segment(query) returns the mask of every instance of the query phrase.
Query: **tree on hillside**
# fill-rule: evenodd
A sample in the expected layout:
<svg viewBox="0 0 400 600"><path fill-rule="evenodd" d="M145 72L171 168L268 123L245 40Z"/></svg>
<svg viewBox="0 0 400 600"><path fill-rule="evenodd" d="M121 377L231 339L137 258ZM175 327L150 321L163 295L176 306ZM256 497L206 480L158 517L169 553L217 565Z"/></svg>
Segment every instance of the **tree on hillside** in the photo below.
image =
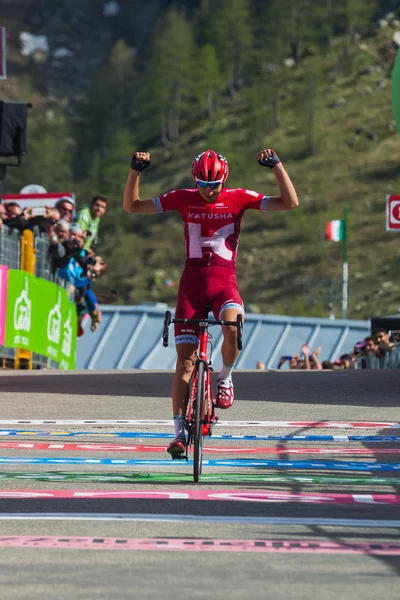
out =
<svg viewBox="0 0 400 600"><path fill-rule="evenodd" d="M199 107L201 111L207 110L209 120L212 121L215 116L215 112L218 105L220 97L224 89L225 85L223 80L220 74L218 62L215 49L212 45L206 44L200 50L194 63L194 70L196 74L196 78L195 85L197 89L196 95L198 96Z"/></svg>
<svg viewBox="0 0 400 600"><path fill-rule="evenodd" d="M305 71L303 83L299 88L296 110L301 131L303 133L305 141L305 154L308 156L313 156L317 154L318 148L318 138L317 134L318 124L318 112L320 96L320 75L317 65L310 58Z"/></svg>
<svg viewBox="0 0 400 600"><path fill-rule="evenodd" d="M188 21L175 8L171 8L165 14L153 37L150 59L147 66L142 96L140 96L146 118L147 133L154 136L157 130L161 132L161 139L164 144L178 140L180 132L181 117L188 111L193 90L193 53L195 45L192 28Z"/></svg>
<svg viewBox="0 0 400 600"><path fill-rule="evenodd" d="M353 42L357 33L359 33L369 25L378 9L380 3L379 0L332 0L333 4L333 10L336 17L339 30L343 31L346 35L347 39Z"/></svg>
<svg viewBox="0 0 400 600"><path fill-rule="evenodd" d="M90 167L94 152L98 153L103 157L107 152L113 135L118 128L126 126L132 123L134 114L134 93L135 77L132 54L124 42L118 42L111 53L109 64L95 75L90 85L85 98L78 108L78 116L75 122L75 128L77 143L75 162L75 170L77 178L80 179L86 176Z"/></svg>
<svg viewBox="0 0 400 600"><path fill-rule="evenodd" d="M213 11L211 15L211 6L207 25L202 32L205 36L207 42L215 47L220 66L220 70L225 79L226 84L233 96L238 88L242 87L252 69L252 62L254 58L253 49L253 24L252 5L250 0L215 0L212 4ZM205 7L207 3L203 2L204 16L206 13ZM197 29L199 28L201 21L197 25Z"/></svg>
<svg viewBox="0 0 400 600"><path fill-rule="evenodd" d="M130 158L134 145L131 132L126 128L117 130L111 140L109 149L102 162L102 185L101 192L111 199L111 210L108 211L109 217L105 223L106 231L113 232L118 237L126 227L127 223L126 216L120 208L125 184L129 167Z"/></svg>

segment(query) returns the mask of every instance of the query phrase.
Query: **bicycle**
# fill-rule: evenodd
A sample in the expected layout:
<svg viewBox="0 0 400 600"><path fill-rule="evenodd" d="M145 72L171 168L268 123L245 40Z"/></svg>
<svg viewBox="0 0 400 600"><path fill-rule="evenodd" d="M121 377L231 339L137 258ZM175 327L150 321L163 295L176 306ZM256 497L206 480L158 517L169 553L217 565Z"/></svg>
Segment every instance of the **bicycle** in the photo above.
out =
<svg viewBox="0 0 400 600"><path fill-rule="evenodd" d="M208 351L210 335L208 329L213 325L236 326L238 331L237 342L238 349L242 350L243 317L240 313L235 321L217 320L210 320L206 317L200 320L194 319L173 319L170 311L166 311L164 320L163 335L163 346L167 348L169 339L169 325L174 323L191 324L198 324L200 329L198 348L195 355L194 367L191 379L191 388L187 412L185 420L185 428L188 433L186 440L186 449L183 459L188 460L188 448L193 445L193 481L198 482L202 471L203 437L212 435L212 429L218 418L215 413L215 403L212 391L210 374L212 370L211 359L208 355Z"/></svg>

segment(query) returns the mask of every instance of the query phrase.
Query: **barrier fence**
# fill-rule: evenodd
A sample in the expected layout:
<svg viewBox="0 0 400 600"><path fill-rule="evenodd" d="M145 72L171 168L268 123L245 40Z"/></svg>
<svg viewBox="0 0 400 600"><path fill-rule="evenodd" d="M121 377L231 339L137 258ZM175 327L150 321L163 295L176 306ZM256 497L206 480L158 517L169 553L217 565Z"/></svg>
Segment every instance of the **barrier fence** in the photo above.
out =
<svg viewBox="0 0 400 600"><path fill-rule="evenodd" d="M50 253L50 240L38 231L25 230L22 234L18 231L3 227L0 231L0 296L1 302L0 339L0 365L4 368L21 368L30 369L53 368L74 369L76 338L76 310L74 305L69 299L63 280L58 280L57 271L53 268Z"/></svg>

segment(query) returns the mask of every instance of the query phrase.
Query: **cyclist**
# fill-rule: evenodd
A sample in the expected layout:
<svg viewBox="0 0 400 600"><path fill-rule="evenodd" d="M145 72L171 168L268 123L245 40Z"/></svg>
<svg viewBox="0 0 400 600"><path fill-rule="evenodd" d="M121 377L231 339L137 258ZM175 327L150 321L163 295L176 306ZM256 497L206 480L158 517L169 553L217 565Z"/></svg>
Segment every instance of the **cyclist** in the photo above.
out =
<svg viewBox="0 0 400 600"><path fill-rule="evenodd" d="M174 210L179 212L184 224L186 252L186 263L180 280L175 317L179 318L204 319L206 306L210 306L216 319L235 321L238 314L244 314L243 303L239 293L235 272L237 250L242 216L246 209L269 210L291 210L298 206L297 194L289 176L276 153L271 149L264 149L256 155L260 165L271 168L277 180L280 196L266 196L251 190L224 188L229 172L228 161L221 155L209 149L194 158L192 165L192 174L196 188L174 190L153 199L141 200L139 190L140 173L150 165L151 158L149 152L134 152L123 198L123 209L129 213L148 214ZM175 438L168 447L168 451L174 459L185 453L185 436L184 423L189 395L189 384L198 342L198 326L175 324L175 339L177 354L176 368L172 389L172 403L175 431ZM236 327L223 326L222 366L217 383L216 407L226 409L232 406L234 399L232 371L238 356Z"/></svg>

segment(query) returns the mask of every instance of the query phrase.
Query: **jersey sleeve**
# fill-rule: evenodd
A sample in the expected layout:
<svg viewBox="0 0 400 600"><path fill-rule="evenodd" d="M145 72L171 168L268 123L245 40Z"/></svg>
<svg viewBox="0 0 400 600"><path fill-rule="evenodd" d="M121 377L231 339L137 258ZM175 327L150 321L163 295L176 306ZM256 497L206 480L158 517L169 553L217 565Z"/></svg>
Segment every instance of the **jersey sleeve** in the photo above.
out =
<svg viewBox="0 0 400 600"><path fill-rule="evenodd" d="M181 212L182 206L182 190L174 190L153 199L154 204L157 212L158 213L164 212L170 210L175 210Z"/></svg>
<svg viewBox="0 0 400 600"><path fill-rule="evenodd" d="M268 203L269 197L255 191L250 190L246 189L240 189L240 200L241 206L243 211L248 209L261 210L268 210Z"/></svg>
<svg viewBox="0 0 400 600"><path fill-rule="evenodd" d="M83 208L78 214L76 221L79 226L83 231L87 231L89 229L90 223L90 216L87 209Z"/></svg>

